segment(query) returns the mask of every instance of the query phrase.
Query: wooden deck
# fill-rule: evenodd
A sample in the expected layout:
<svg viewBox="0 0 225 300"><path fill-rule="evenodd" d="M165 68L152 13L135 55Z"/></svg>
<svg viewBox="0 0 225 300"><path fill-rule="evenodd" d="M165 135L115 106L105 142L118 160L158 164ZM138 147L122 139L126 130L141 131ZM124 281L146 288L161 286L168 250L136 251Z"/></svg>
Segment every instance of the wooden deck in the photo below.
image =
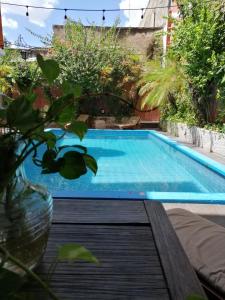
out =
<svg viewBox="0 0 225 300"><path fill-rule="evenodd" d="M82 299L89 300L121 300L148 300L152 299L165 300L170 299L185 300L189 294L197 294L204 295L197 278L187 259L169 222L161 203L149 201L105 200L77 200L73 199L67 200L54 200L54 220L46 253L38 273L45 274L56 253L57 246L63 244L72 242L81 244L90 249L100 261L100 266L82 262L73 264L63 263L59 264L51 281L51 287L62 300L78 300ZM40 295L40 299L45 299Z"/></svg>

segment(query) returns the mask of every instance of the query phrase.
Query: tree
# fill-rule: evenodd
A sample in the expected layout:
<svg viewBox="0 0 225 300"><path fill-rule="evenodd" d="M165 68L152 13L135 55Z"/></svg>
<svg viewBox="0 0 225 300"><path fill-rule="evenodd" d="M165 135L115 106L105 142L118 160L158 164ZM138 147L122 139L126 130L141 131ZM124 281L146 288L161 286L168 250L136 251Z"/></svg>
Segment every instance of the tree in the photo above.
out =
<svg viewBox="0 0 225 300"><path fill-rule="evenodd" d="M98 110L99 106L97 101L106 102L111 111L115 115L123 110L127 110L127 106L125 106L115 98L101 96L101 99L97 99L92 95L99 94L111 93L123 96L129 100L131 98L128 92L126 92L127 87L136 82L139 77L141 69L139 60L133 53L120 45L118 41L118 33L115 25L111 28L98 27L94 26L85 27L80 22L76 23L72 21L68 20L65 26L65 35L63 40L56 37L53 39L52 50L52 56L56 59L60 66L62 71L59 78L60 81L67 80L74 84L79 84L85 93L89 95L88 100L84 99L80 104L90 108L92 114L99 114Z"/></svg>
<svg viewBox="0 0 225 300"><path fill-rule="evenodd" d="M213 1L203 0L180 0L179 3L182 15L182 19L178 21L175 27L173 35L173 41L172 48L173 52L182 65L187 76L188 81L193 103L196 109L200 125L215 122L219 97L224 89L225 79L225 21L224 0L217 0Z"/></svg>

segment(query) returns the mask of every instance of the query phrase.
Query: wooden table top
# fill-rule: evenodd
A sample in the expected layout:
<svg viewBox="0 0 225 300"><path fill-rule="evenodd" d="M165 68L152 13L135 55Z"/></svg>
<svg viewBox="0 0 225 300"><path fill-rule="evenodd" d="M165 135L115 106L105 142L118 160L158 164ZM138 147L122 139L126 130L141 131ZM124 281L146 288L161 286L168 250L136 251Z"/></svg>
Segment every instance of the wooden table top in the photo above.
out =
<svg viewBox="0 0 225 300"><path fill-rule="evenodd" d="M194 272L179 242L162 205L158 202L153 201L125 200L98 200L54 199L54 217L47 249L39 269L40 273L44 274L55 257L57 246L67 243L76 243L84 245L100 260L100 266L84 262L72 263L59 263L51 282L52 290L63 300L78 300L82 299L89 300L126 300L165 300L169 299L186 300L189 295L196 294L206 297Z"/></svg>

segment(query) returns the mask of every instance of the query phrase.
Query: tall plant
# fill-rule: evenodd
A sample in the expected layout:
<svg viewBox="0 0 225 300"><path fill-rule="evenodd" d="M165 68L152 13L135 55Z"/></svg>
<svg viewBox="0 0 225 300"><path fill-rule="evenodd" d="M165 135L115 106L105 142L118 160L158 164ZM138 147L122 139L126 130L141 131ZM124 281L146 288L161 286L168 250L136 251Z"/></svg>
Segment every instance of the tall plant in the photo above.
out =
<svg viewBox="0 0 225 300"><path fill-rule="evenodd" d="M141 79L139 83L140 87L139 94L142 98L142 105L148 104L152 108L165 106L168 103L176 109L176 97L178 93L182 93L185 88L186 84L186 80L181 66L174 61L168 59L165 67L162 66L159 60L155 60L151 61L147 64L147 67L142 79Z"/></svg>
<svg viewBox="0 0 225 300"><path fill-rule="evenodd" d="M58 61L62 71L59 77L60 82L67 80L75 84L79 84L85 93L89 94L89 99L93 99L95 98L94 94L102 93L115 93L118 95L122 95L129 99L130 95L127 91L127 86L135 82L139 77L141 69L139 60L131 52L120 45L118 41L118 33L116 25L111 28L98 27L94 26L85 27L80 22L76 23L69 20L68 21L65 26L65 32L62 39L56 36L53 40L52 56ZM113 99L117 106L121 106L121 104L115 99Z"/></svg>
<svg viewBox="0 0 225 300"><path fill-rule="evenodd" d="M224 89L225 79L225 21L224 0L217 0L213 1L203 0L180 0L179 3L181 11L182 17L177 23L174 30L172 48L177 60L179 60L183 66L188 79L190 91L192 95L192 100L198 115L199 123L203 125L207 123L211 123L215 121L217 113L218 97L219 91Z"/></svg>

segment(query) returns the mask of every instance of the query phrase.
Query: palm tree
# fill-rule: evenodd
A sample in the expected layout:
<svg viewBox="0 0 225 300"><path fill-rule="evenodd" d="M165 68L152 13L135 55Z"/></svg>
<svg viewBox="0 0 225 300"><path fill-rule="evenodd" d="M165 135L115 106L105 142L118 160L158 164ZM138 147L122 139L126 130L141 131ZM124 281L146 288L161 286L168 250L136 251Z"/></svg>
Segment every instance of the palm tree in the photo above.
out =
<svg viewBox="0 0 225 300"><path fill-rule="evenodd" d="M168 60L166 65L164 68L159 61L152 61L148 63L147 68L142 78L139 83L140 88L139 93L142 99L142 108L147 104L149 107L154 108L162 106L168 102L176 108L176 100L175 98L176 94L184 90L186 84L186 80L182 68L176 62L172 60Z"/></svg>

